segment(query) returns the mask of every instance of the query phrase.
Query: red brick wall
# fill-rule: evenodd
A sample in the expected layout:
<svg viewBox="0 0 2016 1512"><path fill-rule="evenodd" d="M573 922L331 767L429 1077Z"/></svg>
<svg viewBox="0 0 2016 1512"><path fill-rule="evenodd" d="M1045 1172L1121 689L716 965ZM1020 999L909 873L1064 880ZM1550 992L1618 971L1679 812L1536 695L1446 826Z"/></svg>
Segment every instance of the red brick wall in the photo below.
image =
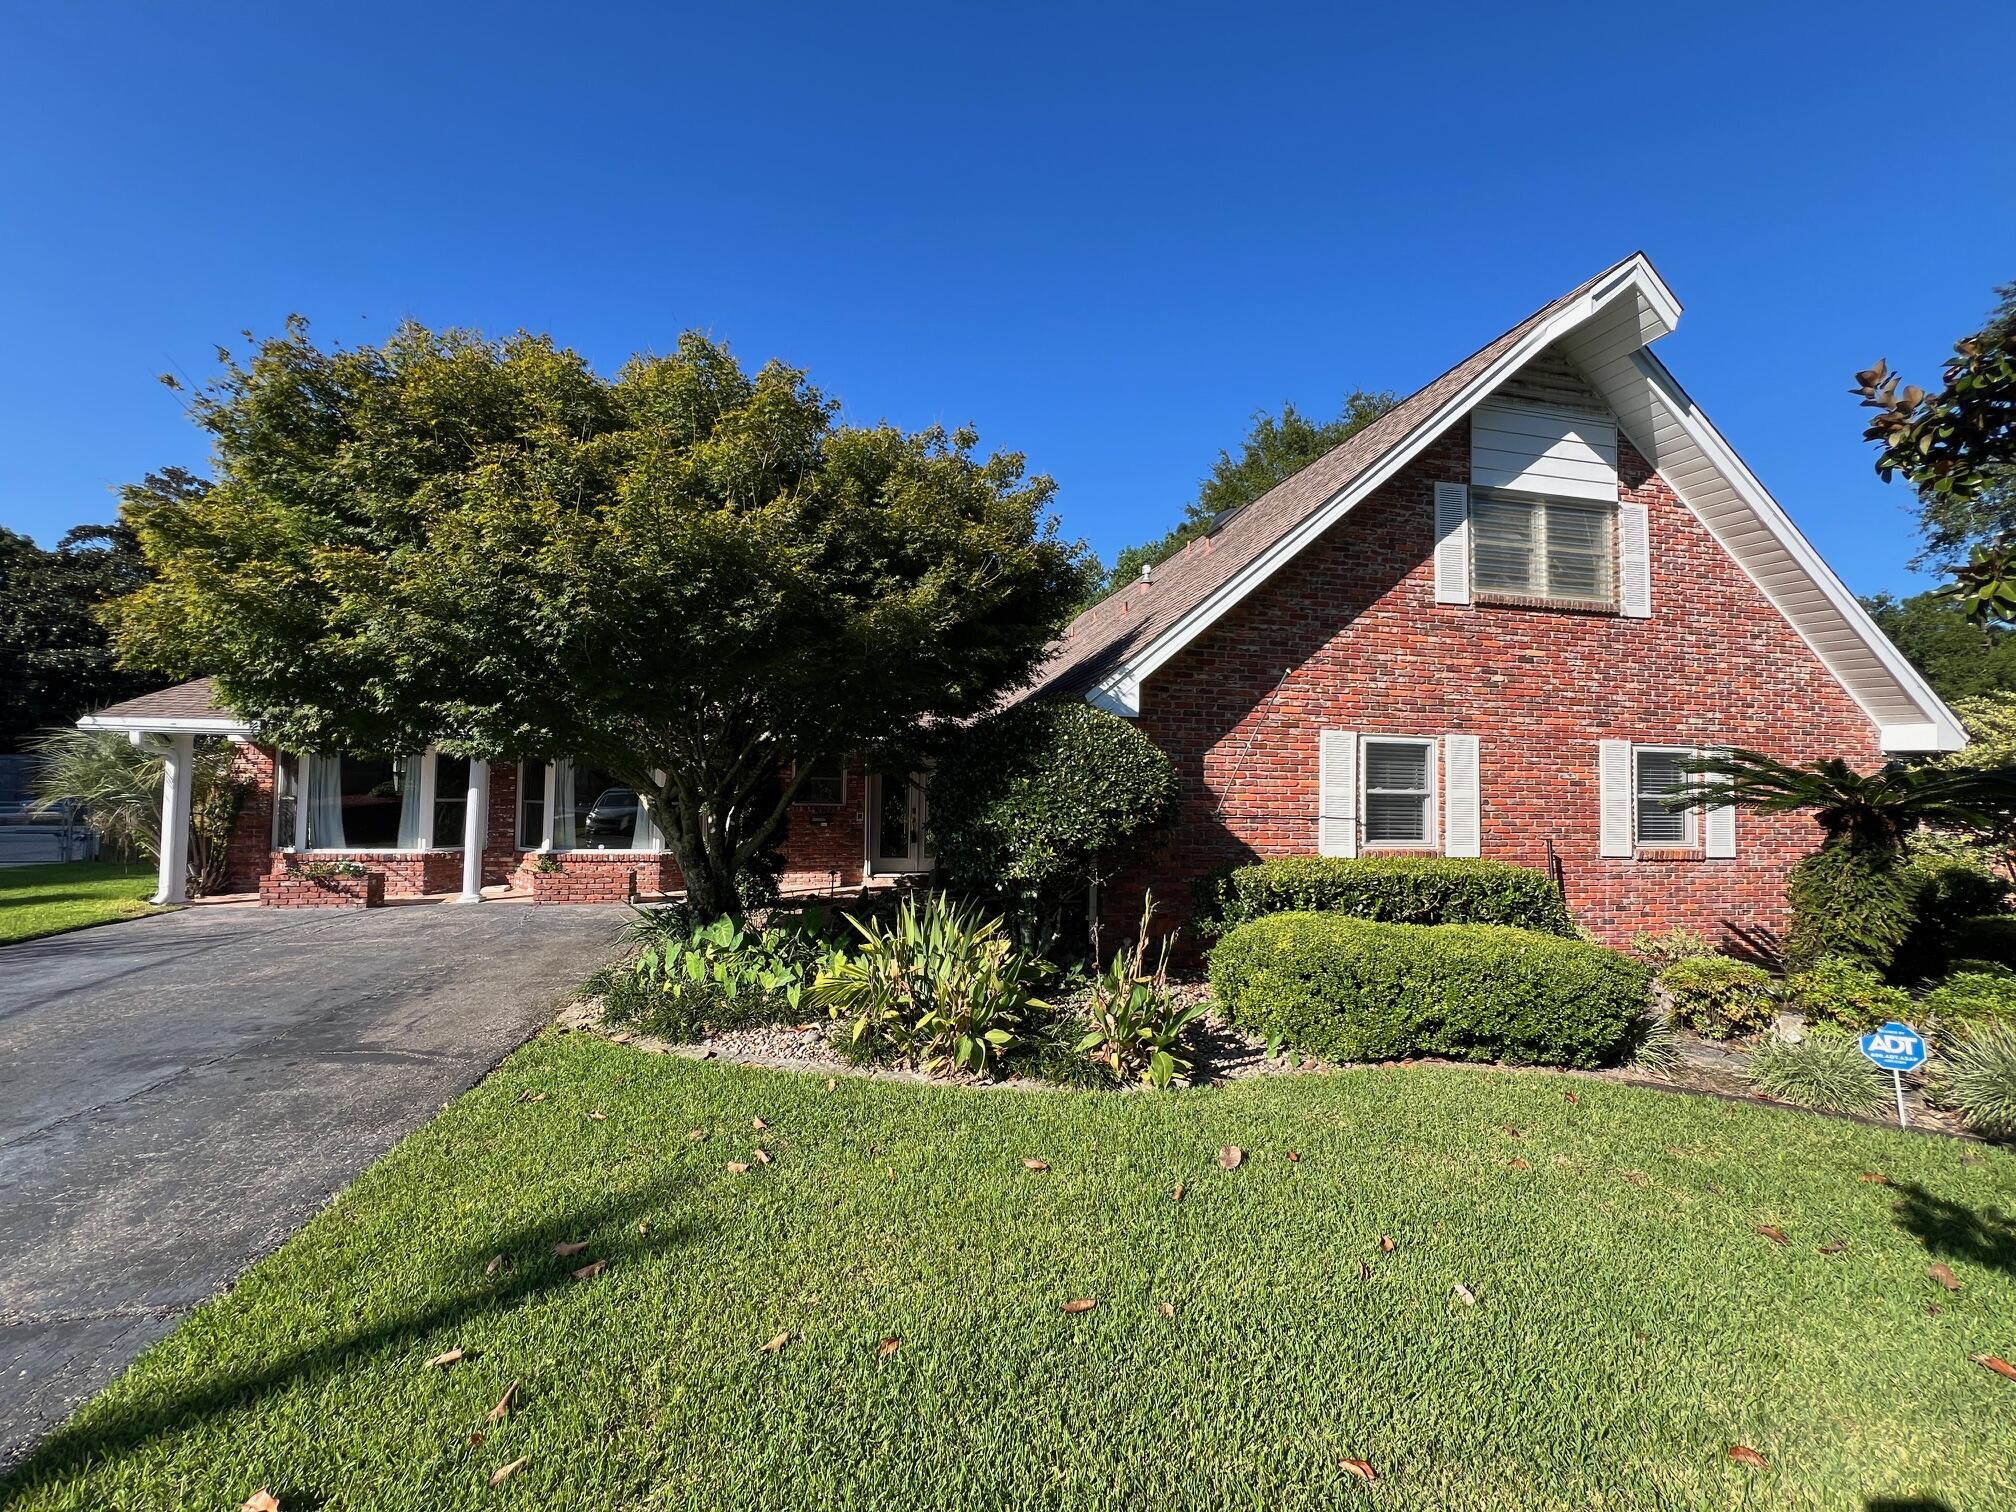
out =
<svg viewBox="0 0 2016 1512"><path fill-rule="evenodd" d="M1641 456L1624 446L1620 467L1625 496L1649 506L1653 577L1652 618L1433 603L1432 482L1469 477L1468 426L1461 424L1145 683L1141 727L1175 758L1182 788L1182 821L1171 842L1106 891L1102 912L1113 929L1131 925L1146 883L1178 918L1189 912L1191 881L1225 864L1315 851L1319 729L1414 735L1478 734L1484 856L1540 867L1553 840L1577 921L1616 944L1638 929L1689 926L1731 944L1731 933L1782 930L1784 873L1818 838L1810 817L1739 814L1736 860L1601 859L1598 854L1597 740L1750 746L1791 761L1839 755L1861 765L1878 758L1877 732L1845 692Z"/></svg>

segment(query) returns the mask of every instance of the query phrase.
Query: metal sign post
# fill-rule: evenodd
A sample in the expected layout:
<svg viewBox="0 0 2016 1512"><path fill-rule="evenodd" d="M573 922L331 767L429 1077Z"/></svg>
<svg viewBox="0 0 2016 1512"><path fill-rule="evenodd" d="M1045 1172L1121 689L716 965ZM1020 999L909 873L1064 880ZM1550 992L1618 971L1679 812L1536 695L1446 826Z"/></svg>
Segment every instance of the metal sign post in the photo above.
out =
<svg viewBox="0 0 2016 1512"><path fill-rule="evenodd" d="M1928 1054L1923 1037L1910 1026L1893 1020L1860 1037L1861 1052L1875 1065L1892 1073L1900 1128L1908 1127L1905 1108L1902 1074L1924 1064Z"/></svg>

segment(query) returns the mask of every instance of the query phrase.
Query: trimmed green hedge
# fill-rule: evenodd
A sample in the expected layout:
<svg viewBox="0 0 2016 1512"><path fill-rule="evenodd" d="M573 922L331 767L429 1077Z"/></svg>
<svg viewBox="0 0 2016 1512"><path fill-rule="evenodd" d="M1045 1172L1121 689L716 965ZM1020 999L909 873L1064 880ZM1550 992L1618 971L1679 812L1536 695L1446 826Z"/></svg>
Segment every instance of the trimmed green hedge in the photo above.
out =
<svg viewBox="0 0 2016 1512"><path fill-rule="evenodd" d="M1251 1033L1333 1061L1369 1061L1423 1054L1463 1059L1591 1067L1614 1058L1647 1008L1648 968L1616 952L1577 940L1496 925L1412 925L1375 923L1335 913L1298 912L1272 915L1241 925L1220 941L1209 959L1210 982L1220 1009L1232 1023Z"/></svg>
<svg viewBox="0 0 2016 1512"><path fill-rule="evenodd" d="M1544 872L1497 861L1438 857L1388 857L1346 858L1299 856L1275 859L1222 872L1206 879L1200 888L1198 917L1206 933L1221 933L1263 916L1289 912L1332 912L1375 921L1414 924L1495 924L1572 937L1574 927L1558 889Z"/></svg>

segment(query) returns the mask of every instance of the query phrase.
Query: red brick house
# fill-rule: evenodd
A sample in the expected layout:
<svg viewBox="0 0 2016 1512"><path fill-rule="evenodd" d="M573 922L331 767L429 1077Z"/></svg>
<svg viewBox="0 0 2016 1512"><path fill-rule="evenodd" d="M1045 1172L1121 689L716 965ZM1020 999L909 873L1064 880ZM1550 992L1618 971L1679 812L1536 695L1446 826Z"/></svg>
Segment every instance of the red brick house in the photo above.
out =
<svg viewBox="0 0 2016 1512"><path fill-rule="evenodd" d="M1649 349L1676 324L1680 306L1646 259L1636 254L1552 302L1072 625L1026 696L1077 696L1138 721L1177 761L1184 807L1169 840L1106 892L1105 911L1122 922L1148 886L1181 911L1193 879L1229 862L1282 854L1436 853L1556 866L1578 920L1613 941L1641 928L1778 929L1785 872L1816 836L1809 819L1665 810L1677 759L1707 747L1750 746L1791 761L1958 748L1961 728ZM602 899L677 888L677 872L627 790L570 763L476 764L436 753L372 762L275 755L193 683L121 705L82 722L185 743L201 731L235 735L252 791L233 848L233 884L293 902L302 858L353 856L384 872L388 894L460 892L509 883L554 899ZM838 770L818 775L791 816L785 884L818 889L929 868L927 797L910 778Z"/></svg>

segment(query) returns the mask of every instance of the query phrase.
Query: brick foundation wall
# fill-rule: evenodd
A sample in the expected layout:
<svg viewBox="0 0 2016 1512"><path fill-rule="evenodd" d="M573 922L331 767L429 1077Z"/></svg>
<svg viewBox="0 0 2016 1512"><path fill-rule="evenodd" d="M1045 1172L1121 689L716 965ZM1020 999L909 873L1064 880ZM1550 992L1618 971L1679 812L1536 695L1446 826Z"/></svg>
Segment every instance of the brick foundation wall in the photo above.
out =
<svg viewBox="0 0 2016 1512"><path fill-rule="evenodd" d="M1420 737L1465 732L1479 736L1483 855L1543 867L1550 839L1563 864L1568 899L1578 921L1612 944L1643 928L1692 927L1722 942L1783 930L1785 873L1819 838L1810 816L1737 816L1738 856L1731 860L1600 858L1597 741L1748 746L1793 762L1837 755L1862 766L1879 759L1877 731L1831 675L1645 460L1624 444L1619 464L1624 496L1649 506L1654 606L1651 619L1515 607L1433 603L1432 482L1469 477L1469 428L1460 424L1145 683L1140 724L1177 762L1182 820L1168 841L1103 892L1102 917L1108 930L1130 929L1149 884L1172 920L1188 916L1192 881L1223 865L1316 850L1318 732L1325 727Z"/></svg>
<svg viewBox="0 0 2016 1512"><path fill-rule="evenodd" d="M260 906L284 908L329 907L363 908L380 906L386 897L386 877L375 872L362 876L317 877L303 874L296 866L283 863L258 881Z"/></svg>

